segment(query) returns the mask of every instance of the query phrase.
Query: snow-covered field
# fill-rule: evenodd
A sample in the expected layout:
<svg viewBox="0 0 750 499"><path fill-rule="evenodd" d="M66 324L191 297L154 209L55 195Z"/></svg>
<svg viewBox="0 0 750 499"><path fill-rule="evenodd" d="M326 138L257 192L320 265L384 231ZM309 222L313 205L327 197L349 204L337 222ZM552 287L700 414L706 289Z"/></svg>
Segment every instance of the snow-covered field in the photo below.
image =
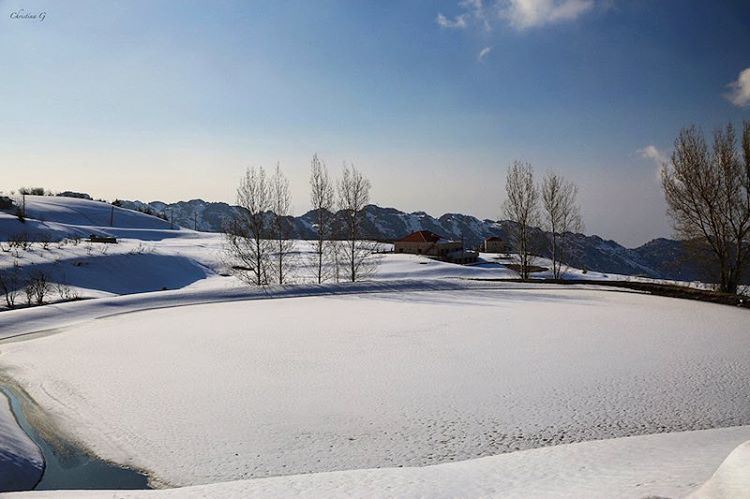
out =
<svg viewBox="0 0 750 499"><path fill-rule="evenodd" d="M30 198L28 207L44 222L26 221L70 235L75 231L125 237L119 244L90 248L84 243L0 254L0 267L19 260L24 270L48 268L51 276L63 268L67 285L94 299L0 312L0 372L16 381L32 398L56 433L108 460L146 471L156 486L201 486L173 491L174 495L263 497L478 496L576 496L601 497L684 496L707 480L733 448L750 438L750 343L748 310L604 288L467 281L460 278L513 276L489 254L484 264L464 268L408 255L385 255L374 283L300 285L257 290L226 276L221 236L174 229L141 214L122 214L124 228L104 228L102 203ZM724 474L700 490L714 494L728 483L736 489L748 461L740 449ZM16 230L20 222L0 214L0 230ZM15 451L23 446L23 435L0 440ZM0 424L12 429L12 423L0 409Z"/></svg>

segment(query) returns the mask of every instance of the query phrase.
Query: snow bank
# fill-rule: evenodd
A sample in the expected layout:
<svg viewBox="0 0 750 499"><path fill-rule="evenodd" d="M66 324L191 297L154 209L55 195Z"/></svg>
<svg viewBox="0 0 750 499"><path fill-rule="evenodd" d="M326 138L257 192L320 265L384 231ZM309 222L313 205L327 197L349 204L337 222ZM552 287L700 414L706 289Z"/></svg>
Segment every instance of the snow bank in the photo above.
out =
<svg viewBox="0 0 750 499"><path fill-rule="evenodd" d="M719 468L708 481L690 496L691 499L729 499L750 498L750 440L737 447L723 462Z"/></svg>
<svg viewBox="0 0 750 499"><path fill-rule="evenodd" d="M221 303L145 311L85 322L49 336L3 346L0 365L21 384L66 435L86 445L103 458L150 471L158 481L173 485L192 485L249 478L337 470L436 464L558 444L633 435L750 424L750 367L746 360L750 337L746 332L747 311L717 305L603 290L517 288L364 294Z"/></svg>

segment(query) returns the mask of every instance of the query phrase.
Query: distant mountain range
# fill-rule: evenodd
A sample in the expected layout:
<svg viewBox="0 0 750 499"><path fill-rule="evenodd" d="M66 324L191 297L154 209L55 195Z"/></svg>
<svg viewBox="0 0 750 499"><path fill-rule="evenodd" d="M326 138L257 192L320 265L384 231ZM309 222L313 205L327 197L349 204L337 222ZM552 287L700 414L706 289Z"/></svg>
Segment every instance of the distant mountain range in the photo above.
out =
<svg viewBox="0 0 750 499"><path fill-rule="evenodd" d="M683 260L684 247L682 242L663 238L655 239L637 248L629 249L611 240L605 240L595 235L569 234L565 236L571 266L597 271L665 279L698 280L707 278L697 266ZM366 209L366 220L364 230L369 238L385 241L393 241L418 230L427 230L457 240L463 240L467 247L478 247L486 237L497 236L508 240L513 222L505 221L482 220L469 215L449 213L435 218L424 212L405 213L396 209L369 205ZM198 199L167 204L162 202L120 201L120 207L164 215L176 225L201 231L221 232L225 222L238 208L222 202L208 202ZM297 217L287 217L292 237L300 239L312 239L316 237L313 211ZM548 234L536 228L533 235L537 255L549 256L547 240Z"/></svg>

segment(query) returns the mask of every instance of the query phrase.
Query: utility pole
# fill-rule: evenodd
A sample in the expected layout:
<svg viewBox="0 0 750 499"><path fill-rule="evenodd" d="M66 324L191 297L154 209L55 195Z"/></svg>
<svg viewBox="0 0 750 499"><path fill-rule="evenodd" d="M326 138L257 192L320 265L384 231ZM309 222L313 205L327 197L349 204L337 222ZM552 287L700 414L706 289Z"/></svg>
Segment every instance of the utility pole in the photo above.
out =
<svg viewBox="0 0 750 499"><path fill-rule="evenodd" d="M113 227L114 215L114 205L112 205L111 208L110 217L110 221L109 223L110 227Z"/></svg>

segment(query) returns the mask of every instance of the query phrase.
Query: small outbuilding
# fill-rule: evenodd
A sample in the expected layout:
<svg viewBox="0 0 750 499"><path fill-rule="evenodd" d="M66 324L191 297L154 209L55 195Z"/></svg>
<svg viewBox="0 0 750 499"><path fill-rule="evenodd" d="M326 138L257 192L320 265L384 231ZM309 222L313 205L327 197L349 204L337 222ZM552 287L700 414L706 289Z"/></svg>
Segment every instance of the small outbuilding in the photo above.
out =
<svg viewBox="0 0 750 499"><path fill-rule="evenodd" d="M499 237L495 236L491 236L486 238L483 242L481 247L481 251L485 253L509 253L509 246L506 241Z"/></svg>

